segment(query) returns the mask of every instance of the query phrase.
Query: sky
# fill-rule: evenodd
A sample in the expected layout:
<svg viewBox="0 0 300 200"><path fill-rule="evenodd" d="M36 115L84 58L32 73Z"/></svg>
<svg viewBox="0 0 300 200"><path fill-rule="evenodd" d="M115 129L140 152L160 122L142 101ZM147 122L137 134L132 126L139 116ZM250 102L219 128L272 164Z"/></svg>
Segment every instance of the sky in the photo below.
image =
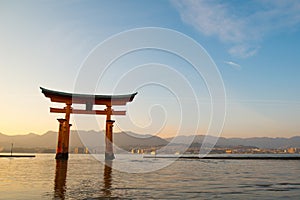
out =
<svg viewBox="0 0 300 200"><path fill-rule="evenodd" d="M41 94L39 87L69 92L75 92L84 65L89 59L91 54L108 39L127 31L152 27L160 28L180 33L202 46L203 51L215 66L222 80L226 97L225 101L226 109L224 121L220 135L224 137L289 137L300 135L300 57L300 2L291 0L239 1L235 0L223 1L214 0L184 1L79 1L29 1L0 0L0 89L1 93L0 108L0 133L11 135L34 133L43 134L50 130L58 131L57 119L64 116L60 114L49 113L49 107L63 107L63 105L52 103ZM98 94L109 94L113 92L126 93L139 92L134 101L126 106L127 116L115 116L115 131L126 131L170 137L179 132L185 135L206 134L211 124L212 115L211 111L218 106L210 104L212 97L204 78L196 74L191 65L178 56L171 53L154 49L142 49L122 56L114 62L106 72L104 77L99 78L94 91ZM105 117L101 116L87 116L71 116L72 129L103 130ZM173 45L184 48L185 44L178 40L172 40ZM142 38L146 35L137 35L136 39ZM112 53L108 49L105 55Z"/></svg>

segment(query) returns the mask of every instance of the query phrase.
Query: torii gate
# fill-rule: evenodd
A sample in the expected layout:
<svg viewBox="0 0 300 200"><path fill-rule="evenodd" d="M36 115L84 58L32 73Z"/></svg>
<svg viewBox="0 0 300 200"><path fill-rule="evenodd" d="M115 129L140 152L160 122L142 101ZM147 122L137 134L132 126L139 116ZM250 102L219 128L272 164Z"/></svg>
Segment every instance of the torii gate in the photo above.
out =
<svg viewBox="0 0 300 200"><path fill-rule="evenodd" d="M106 115L106 137L105 141L106 145L105 152L105 160L113 160L115 157L113 151L113 126L114 120L111 120L111 115L125 115L127 111L114 111L111 106L115 105L120 106L132 101L137 93L130 94L126 95L99 95L77 94L56 91L47 89L40 87L44 96L50 98L51 102L64 103L67 105L63 108L54 108L50 107L50 112L55 113L65 113L65 119L58 119L59 123L59 129L57 146L56 153L56 159L68 159L69 145L69 138L70 128L71 124L69 124L70 114L87 114ZM86 104L86 110L72 108L72 103L79 104ZM93 110L93 105L106 105L106 109L102 110Z"/></svg>

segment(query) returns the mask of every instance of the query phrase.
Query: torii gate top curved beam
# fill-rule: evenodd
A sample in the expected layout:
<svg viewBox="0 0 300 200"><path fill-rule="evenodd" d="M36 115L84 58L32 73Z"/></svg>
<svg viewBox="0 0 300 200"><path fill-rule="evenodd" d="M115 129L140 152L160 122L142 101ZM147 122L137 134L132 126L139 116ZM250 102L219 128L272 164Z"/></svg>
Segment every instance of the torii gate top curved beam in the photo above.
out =
<svg viewBox="0 0 300 200"><path fill-rule="evenodd" d="M98 95L80 94L76 94L57 91L46 89L42 87L40 87L40 88L45 96L46 97L51 98L49 99L53 102L63 103L70 104L76 103L75 104L105 105L107 106L118 105L126 105L127 102L131 102L134 98L137 93L122 95Z"/></svg>

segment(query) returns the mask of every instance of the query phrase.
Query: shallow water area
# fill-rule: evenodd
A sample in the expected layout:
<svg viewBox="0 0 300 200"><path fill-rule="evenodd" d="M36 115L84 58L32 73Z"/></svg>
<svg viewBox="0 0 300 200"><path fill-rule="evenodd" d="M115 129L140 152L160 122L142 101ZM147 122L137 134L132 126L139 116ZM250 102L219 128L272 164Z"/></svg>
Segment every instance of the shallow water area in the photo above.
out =
<svg viewBox="0 0 300 200"><path fill-rule="evenodd" d="M53 154L37 154L35 158L0 158L0 199L100 199L105 198L128 199L189 199L193 198L212 199L281 199L285 198L298 199L300 195L300 160L212 160L166 159L150 158L146 159L139 155L116 155L116 160L104 164L102 154L96 158L90 155L71 154L68 161L56 161ZM149 170L158 163L163 168L144 173L142 168L147 165Z"/></svg>

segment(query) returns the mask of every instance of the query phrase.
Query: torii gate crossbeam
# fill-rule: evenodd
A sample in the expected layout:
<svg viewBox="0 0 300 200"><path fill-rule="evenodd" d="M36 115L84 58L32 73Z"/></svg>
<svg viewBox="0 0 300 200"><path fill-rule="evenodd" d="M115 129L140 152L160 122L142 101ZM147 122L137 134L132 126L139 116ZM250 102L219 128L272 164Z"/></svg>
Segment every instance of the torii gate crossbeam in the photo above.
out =
<svg viewBox="0 0 300 200"><path fill-rule="evenodd" d="M105 143L106 141L105 156L105 160L113 160L115 157L113 151L113 126L114 120L111 120L111 115L125 115L127 111L114 111L112 108L113 105L121 106L127 103L132 101L137 93L130 94L124 95L99 95L77 94L56 91L47 89L40 87L41 91L46 97L50 98L51 102L64 103L67 105L63 108L50 108L50 112L55 113L65 113L65 119L58 119L59 123L58 141L56 151L56 159L68 159L69 147L69 138L70 128L71 124L69 124L71 114L85 114L106 115L106 136ZM73 109L71 105L75 103L76 104L86 104L86 110L77 109ZM107 109L101 110L93 110L93 105L105 105Z"/></svg>

